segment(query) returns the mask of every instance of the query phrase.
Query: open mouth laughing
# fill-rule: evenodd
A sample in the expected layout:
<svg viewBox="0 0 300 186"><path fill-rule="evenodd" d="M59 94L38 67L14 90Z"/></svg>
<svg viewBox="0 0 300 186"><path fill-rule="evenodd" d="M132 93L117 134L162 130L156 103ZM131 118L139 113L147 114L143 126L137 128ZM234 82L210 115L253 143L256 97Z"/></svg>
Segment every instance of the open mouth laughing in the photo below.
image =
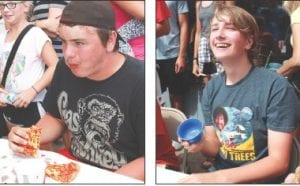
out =
<svg viewBox="0 0 300 186"><path fill-rule="evenodd" d="M216 43L215 46L217 48L227 48L231 46L230 44L226 43Z"/></svg>

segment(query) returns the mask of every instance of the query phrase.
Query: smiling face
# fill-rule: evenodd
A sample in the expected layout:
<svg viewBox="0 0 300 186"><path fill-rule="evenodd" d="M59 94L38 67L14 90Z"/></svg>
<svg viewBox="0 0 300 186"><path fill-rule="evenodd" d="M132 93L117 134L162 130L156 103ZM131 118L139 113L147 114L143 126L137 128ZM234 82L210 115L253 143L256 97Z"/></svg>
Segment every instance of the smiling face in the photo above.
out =
<svg viewBox="0 0 300 186"><path fill-rule="evenodd" d="M235 60L239 59L243 57L250 58L250 51L255 47L256 43L256 39L258 35L258 28L256 24L255 20L252 16L242 9L238 7L234 6L229 6L221 5L217 10L215 15L212 20L211 24L210 41L210 45L213 52L217 60L223 62Z"/></svg>
<svg viewBox="0 0 300 186"><path fill-rule="evenodd" d="M216 18L213 18L212 22L210 40L210 44L213 52L217 60L222 61L230 60L234 59L239 58L239 56L247 55L247 51L251 48L252 42L253 41L248 39L232 24L227 16L223 16L221 21Z"/></svg>
<svg viewBox="0 0 300 186"><path fill-rule="evenodd" d="M0 4L1 4L0 9L2 17L6 24L10 25L14 25L18 24L23 21L26 21L27 19L27 15L30 9L30 4L29 2L15 1L1 1Z"/></svg>
<svg viewBox="0 0 300 186"><path fill-rule="evenodd" d="M221 113L219 113L216 117L215 119L215 123L217 127L221 130L225 129L224 128L226 123L225 124L226 120L225 122L225 116Z"/></svg>

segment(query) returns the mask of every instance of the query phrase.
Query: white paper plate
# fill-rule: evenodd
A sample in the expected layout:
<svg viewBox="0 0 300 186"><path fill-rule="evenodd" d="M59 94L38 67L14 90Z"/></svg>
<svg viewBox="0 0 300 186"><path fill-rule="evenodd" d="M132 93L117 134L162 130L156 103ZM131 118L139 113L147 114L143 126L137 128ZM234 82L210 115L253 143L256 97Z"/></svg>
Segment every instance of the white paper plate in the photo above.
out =
<svg viewBox="0 0 300 186"><path fill-rule="evenodd" d="M34 169L40 165L41 164L48 163L55 164L53 163L60 164L69 163L73 160L71 160L65 157L64 156L54 152L41 150L38 152L38 156L36 158L26 157L22 157L15 155L8 145L8 141L5 139L0 139L0 145L1 149L0 154L0 183L17 183L17 177L15 169L17 169L25 163L26 164L32 165L29 169L31 168ZM45 183L60 183L46 176L45 179ZM23 169L28 172L28 167L27 167ZM33 162L35 163L30 163ZM77 164L80 166L78 163Z"/></svg>

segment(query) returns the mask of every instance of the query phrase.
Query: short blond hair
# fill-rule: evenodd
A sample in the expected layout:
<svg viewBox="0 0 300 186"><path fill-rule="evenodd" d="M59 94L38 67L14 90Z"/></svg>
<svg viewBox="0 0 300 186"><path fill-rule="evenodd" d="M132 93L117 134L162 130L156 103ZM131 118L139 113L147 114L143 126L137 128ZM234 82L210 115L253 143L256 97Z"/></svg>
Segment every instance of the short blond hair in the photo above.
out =
<svg viewBox="0 0 300 186"><path fill-rule="evenodd" d="M22 1L24 5L28 7L28 12L26 14L27 18L26 16L27 21L31 21L31 19L33 12L33 1Z"/></svg>

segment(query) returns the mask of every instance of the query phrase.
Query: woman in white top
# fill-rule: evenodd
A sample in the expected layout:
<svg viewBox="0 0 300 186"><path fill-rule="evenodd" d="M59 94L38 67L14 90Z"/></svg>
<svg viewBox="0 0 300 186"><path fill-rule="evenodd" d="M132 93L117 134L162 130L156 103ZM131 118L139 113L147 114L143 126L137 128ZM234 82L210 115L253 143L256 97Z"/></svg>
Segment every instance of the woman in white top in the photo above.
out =
<svg viewBox="0 0 300 186"><path fill-rule="evenodd" d="M291 22L291 28L292 34L290 42L293 47L293 52L291 57L285 61L282 67L277 70L278 73L283 75L285 76L289 76L291 75L300 69L300 2L298 1L284 1L283 6L288 12L290 14Z"/></svg>
<svg viewBox="0 0 300 186"><path fill-rule="evenodd" d="M24 37L16 53L6 79L5 88L0 88L1 95L0 98L0 105L3 109L4 117L9 128L14 125L30 126L36 123L44 112L41 103L43 100L46 92L46 88L51 81L58 58L53 48L49 38L39 27L33 27ZM13 45L18 36L25 27L30 24L28 21L28 17L32 4L28 1L0 1L0 10L4 21L8 28L7 32L0 33L0 79L2 79L7 60ZM14 97L8 97L12 95Z"/></svg>

